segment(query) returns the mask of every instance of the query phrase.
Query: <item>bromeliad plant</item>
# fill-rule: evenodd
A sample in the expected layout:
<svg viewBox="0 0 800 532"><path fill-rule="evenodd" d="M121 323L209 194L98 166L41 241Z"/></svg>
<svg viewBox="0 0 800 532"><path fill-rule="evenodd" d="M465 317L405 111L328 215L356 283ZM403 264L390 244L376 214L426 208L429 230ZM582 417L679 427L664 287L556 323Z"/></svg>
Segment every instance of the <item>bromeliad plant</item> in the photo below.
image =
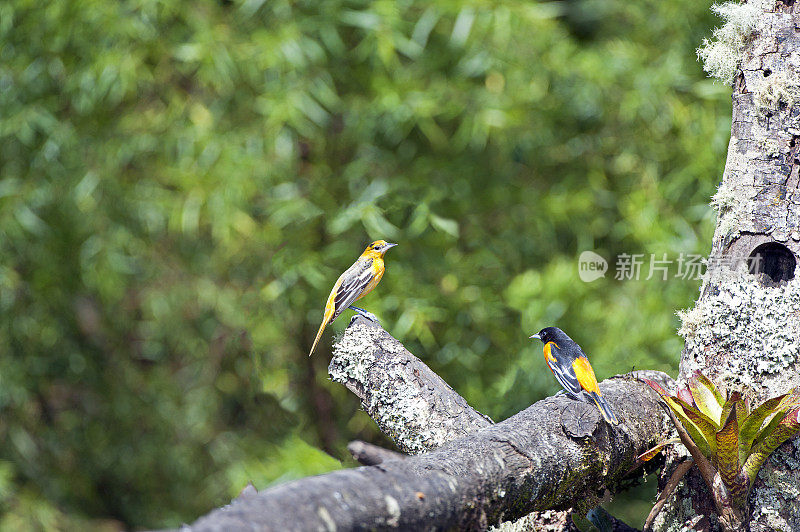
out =
<svg viewBox="0 0 800 532"><path fill-rule="evenodd" d="M721 391L702 373L696 372L684 388L679 389L677 395L670 395L655 382L646 380L647 384L657 392L668 407L681 440L690 452L714 498L715 505L723 523L730 530L740 529L746 515L747 496L763 463L776 448L800 430L800 387L787 394L772 398L752 409L742 393Z"/></svg>

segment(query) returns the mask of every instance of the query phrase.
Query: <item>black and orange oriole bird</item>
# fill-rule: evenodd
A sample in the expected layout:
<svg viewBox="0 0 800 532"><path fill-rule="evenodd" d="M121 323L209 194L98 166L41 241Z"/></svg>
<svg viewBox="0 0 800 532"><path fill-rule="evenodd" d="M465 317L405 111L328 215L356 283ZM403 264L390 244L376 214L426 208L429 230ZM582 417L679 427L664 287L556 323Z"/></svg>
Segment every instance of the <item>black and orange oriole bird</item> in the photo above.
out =
<svg viewBox="0 0 800 532"><path fill-rule="evenodd" d="M352 306L355 301L363 297L375 288L380 281L385 271L384 256L389 249L397 245L383 240L377 240L368 246L355 263L339 276L330 293L325 308L322 322L309 354L311 356L326 326L332 322L347 308L354 310L372 321L376 321L374 315L360 308Z"/></svg>
<svg viewBox="0 0 800 532"><path fill-rule="evenodd" d="M543 352L546 363L567 394L578 400L581 391L586 391L597 406L605 420L612 425L618 424L618 420L601 393L593 370L586 356L579 345L560 329L556 327L548 327L529 337L541 340L544 344Z"/></svg>

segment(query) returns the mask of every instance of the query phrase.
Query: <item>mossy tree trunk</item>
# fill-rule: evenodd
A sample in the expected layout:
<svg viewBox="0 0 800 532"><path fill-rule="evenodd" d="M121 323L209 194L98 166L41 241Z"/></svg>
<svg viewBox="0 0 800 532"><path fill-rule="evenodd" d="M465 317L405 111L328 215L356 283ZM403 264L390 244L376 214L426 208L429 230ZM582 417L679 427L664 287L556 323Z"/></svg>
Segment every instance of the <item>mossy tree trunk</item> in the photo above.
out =
<svg viewBox="0 0 800 532"><path fill-rule="evenodd" d="M696 307L682 314L685 348L681 360L679 382L698 370L729 389L750 388L755 402L784 393L800 384L800 285L795 272L800 252L800 5L790 2L759 1L720 9L727 22L716 34L718 41L706 43L701 51L708 70L719 74L718 65L735 59L737 68L733 82L733 117L728 155L722 182L714 200L719 212L708 268ZM749 497L751 511L746 524L753 531L800 531L800 438L786 443L766 462ZM655 530L673 530L688 526L716 528L716 515L704 484L695 470L656 521Z"/></svg>

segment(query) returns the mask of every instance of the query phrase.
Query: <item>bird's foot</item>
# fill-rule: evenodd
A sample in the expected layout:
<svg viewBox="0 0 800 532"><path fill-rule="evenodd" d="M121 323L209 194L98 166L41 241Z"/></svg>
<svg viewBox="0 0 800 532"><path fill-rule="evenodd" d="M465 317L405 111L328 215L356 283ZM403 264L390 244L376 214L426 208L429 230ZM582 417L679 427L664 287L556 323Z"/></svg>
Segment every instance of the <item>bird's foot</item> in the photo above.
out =
<svg viewBox="0 0 800 532"><path fill-rule="evenodd" d="M576 400L580 399L573 393L563 389L558 391L555 395L557 396L561 395L565 395L572 399Z"/></svg>
<svg viewBox="0 0 800 532"><path fill-rule="evenodd" d="M351 305L348 308L354 311L358 314L371 321L380 326L380 322L376 316L370 312L360 308ZM353 316L351 319L351 323L357 317Z"/></svg>

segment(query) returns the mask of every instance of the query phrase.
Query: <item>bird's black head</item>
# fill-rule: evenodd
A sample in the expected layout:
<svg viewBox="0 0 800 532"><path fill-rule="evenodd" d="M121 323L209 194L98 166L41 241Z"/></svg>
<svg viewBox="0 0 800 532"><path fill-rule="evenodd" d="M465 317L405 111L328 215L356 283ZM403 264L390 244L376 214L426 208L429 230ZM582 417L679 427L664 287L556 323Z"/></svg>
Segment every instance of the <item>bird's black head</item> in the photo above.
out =
<svg viewBox="0 0 800 532"><path fill-rule="evenodd" d="M539 338L545 345L549 342L554 342L558 345L569 342L573 342L569 336L557 327L545 327L536 334L531 336L530 338Z"/></svg>

